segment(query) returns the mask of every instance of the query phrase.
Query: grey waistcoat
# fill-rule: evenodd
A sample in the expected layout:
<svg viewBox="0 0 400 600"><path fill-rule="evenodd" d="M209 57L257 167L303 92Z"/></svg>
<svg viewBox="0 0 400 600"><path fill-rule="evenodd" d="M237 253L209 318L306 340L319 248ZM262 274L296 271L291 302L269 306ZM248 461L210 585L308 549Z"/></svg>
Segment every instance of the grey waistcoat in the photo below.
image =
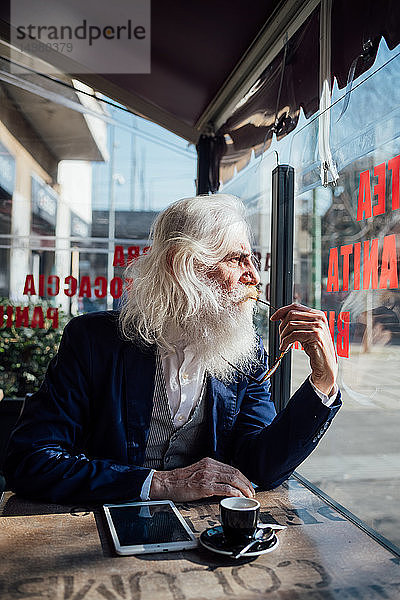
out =
<svg viewBox="0 0 400 600"><path fill-rule="evenodd" d="M206 376L204 379L200 397L189 419L182 427L176 428L173 422L169 405L161 357L157 349L156 358L155 386L153 400L153 406L148 439L146 448L144 466L158 470L168 470L189 465L203 457L202 453L207 444L206 416L205 412Z"/></svg>

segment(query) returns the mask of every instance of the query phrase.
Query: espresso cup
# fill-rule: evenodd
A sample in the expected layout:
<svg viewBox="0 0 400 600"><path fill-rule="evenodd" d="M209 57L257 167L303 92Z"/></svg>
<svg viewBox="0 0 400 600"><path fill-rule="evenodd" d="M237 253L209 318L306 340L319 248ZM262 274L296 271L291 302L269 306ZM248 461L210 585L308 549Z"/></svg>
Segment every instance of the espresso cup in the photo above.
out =
<svg viewBox="0 0 400 600"><path fill-rule="evenodd" d="M229 497L220 501L220 520L223 530L224 535L228 543L233 544L239 544L246 543L251 540L256 531L259 517L260 504L257 500L244 497Z"/></svg>

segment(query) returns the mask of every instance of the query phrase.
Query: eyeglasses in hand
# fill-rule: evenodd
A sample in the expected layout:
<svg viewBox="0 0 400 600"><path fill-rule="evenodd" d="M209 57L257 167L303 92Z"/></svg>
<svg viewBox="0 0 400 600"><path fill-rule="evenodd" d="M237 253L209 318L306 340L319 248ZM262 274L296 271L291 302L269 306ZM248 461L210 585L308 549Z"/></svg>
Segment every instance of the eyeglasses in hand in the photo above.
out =
<svg viewBox="0 0 400 600"><path fill-rule="evenodd" d="M279 367L282 360L285 355L292 347L291 345L280 353L278 357L271 367L268 368L266 372L262 373L259 377L254 377L244 372L223 357L226 362L234 369L239 373L244 376L248 379L257 384L261 384L272 377ZM267 305L275 311L277 310L272 304L267 301L262 300L257 297L249 296L245 299L252 299L263 304Z"/></svg>

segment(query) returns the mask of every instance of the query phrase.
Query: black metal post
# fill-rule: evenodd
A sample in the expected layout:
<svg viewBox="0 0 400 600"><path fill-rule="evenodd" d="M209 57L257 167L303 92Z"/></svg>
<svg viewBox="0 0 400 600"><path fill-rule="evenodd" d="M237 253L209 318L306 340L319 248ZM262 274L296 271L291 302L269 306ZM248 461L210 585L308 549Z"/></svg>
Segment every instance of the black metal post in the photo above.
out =
<svg viewBox="0 0 400 600"><path fill-rule="evenodd" d="M210 190L209 174L211 159L211 143L210 145L211 138L205 135L201 135L197 145L197 153L198 157L197 164L197 194L208 194Z"/></svg>
<svg viewBox="0 0 400 600"><path fill-rule="evenodd" d="M290 304L293 299L293 251L294 229L294 168L287 165L279 165L272 171L272 197L271 220L271 264L270 297L271 304L277 308ZM290 398L291 372L291 353L289 352L283 359L279 369L272 377L271 382L272 397L278 412L282 410ZM269 355L271 364L279 355L279 324L271 322L269 334Z"/></svg>
<svg viewBox="0 0 400 600"><path fill-rule="evenodd" d="M226 150L226 146L223 135L202 134L199 139L196 147L198 156L197 173L197 195L203 194L216 193L219 188L219 171L221 159Z"/></svg>

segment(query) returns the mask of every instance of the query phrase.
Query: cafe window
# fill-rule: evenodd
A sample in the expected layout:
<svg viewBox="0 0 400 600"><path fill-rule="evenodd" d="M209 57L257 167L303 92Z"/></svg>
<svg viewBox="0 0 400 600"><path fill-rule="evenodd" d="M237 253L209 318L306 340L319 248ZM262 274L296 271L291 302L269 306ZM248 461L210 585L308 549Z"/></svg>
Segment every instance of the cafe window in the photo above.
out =
<svg viewBox="0 0 400 600"><path fill-rule="evenodd" d="M319 25L319 8L299 29L291 43L264 72L259 81L221 129L228 147L220 169L224 191L244 192L244 200L251 205L250 185L256 186L267 220L254 219L253 229L256 239L262 239L263 256L270 255L271 173L276 164L287 164L295 169L293 299L326 312L339 363L339 385L344 405L316 449L298 470L300 474L395 545L400 546L398 506L400 500L398 434L400 423L398 374L400 339L399 251L400 245L399 175L400 163L400 105L397 91L400 83L400 65L399 46L382 37L374 41L374 50L365 60L355 55L333 80L331 95L325 105L316 102L300 106L297 113L283 112L279 131L279 114L261 112L263 84L267 100L273 84L276 95L295 88L296 67L302 59L291 58L290 70L287 64L289 52L304 52L309 58L309 70L318 69L318 36L314 35ZM296 390L311 370L305 353L297 343L292 352L292 392ZM262 336L268 343L268 310L259 324ZM268 295L268 272L262 272L264 294ZM332 65L340 50L332 45ZM296 101L287 95L289 108ZM314 42L314 51L303 49ZM337 28L331 42L337 44ZM269 229L259 233L260 225ZM327 162L320 160L324 152Z"/></svg>
<svg viewBox="0 0 400 600"><path fill-rule="evenodd" d="M400 60L398 48L390 51L382 39L374 66L355 82L348 105L337 87L333 88L330 122L332 157L337 166L339 177L336 186L323 187L320 183L317 164L303 161L305 147L313 154L317 143L314 124L310 123L293 136L290 162L296 171L294 269L294 296L301 302L326 311L339 360L339 383L344 405L335 420L335 426L323 437L317 451L299 468L299 472L387 538L400 545L396 506L400 500L398 434L400 422L398 369L400 354L400 299L398 273L400 253L399 171L400 163L400 107L396 90L400 80ZM293 353L293 390L301 383L306 363L306 354L297 348Z"/></svg>
<svg viewBox="0 0 400 600"><path fill-rule="evenodd" d="M178 198L195 195L196 153L195 147L170 132L129 112L76 80L69 79L66 85L60 85L37 73L27 73L21 68L12 85L3 81L0 86L0 347L2 358L0 366L0 386L7 398L21 397L38 389L48 362L57 349L63 327L71 317L85 312L117 308L126 288L124 272L128 262L148 250L150 227L159 211ZM27 78L35 84L35 92L25 90Z"/></svg>

